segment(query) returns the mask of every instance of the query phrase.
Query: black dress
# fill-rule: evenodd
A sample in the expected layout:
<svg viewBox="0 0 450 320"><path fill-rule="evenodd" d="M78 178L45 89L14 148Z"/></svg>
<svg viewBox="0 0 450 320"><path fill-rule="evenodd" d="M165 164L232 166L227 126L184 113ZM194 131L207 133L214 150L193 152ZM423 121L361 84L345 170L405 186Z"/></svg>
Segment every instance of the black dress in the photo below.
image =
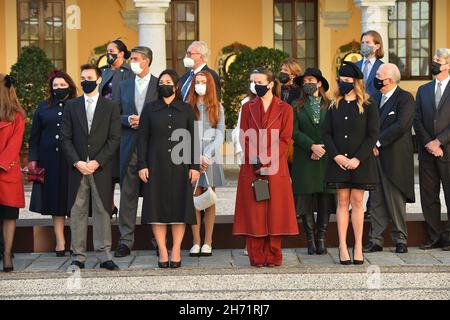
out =
<svg viewBox="0 0 450 320"><path fill-rule="evenodd" d="M64 107L64 102L59 102L56 99L50 107L46 101L41 102L34 114L29 143L29 161L37 161L39 166L45 169L45 180L44 184L34 183L33 186L30 204L30 211L53 216L70 216L67 207L68 185L68 165L63 153L61 145L61 127L63 119Z"/></svg>
<svg viewBox="0 0 450 320"><path fill-rule="evenodd" d="M329 188L346 189L375 190L378 181L378 173L375 158L373 154L373 150L379 137L379 114L377 104L371 100L364 106L364 113L360 114L356 101L345 101L344 99L340 101L338 108L333 107L328 110L325 122L323 128L325 146L329 156L325 180ZM350 159L357 158L361 162L359 167L355 170L342 170L334 160L337 155L343 155Z"/></svg>
<svg viewBox="0 0 450 320"><path fill-rule="evenodd" d="M171 105L166 105L163 100L158 100L145 106L140 119L138 150L138 162L139 170L148 168L150 172L150 178L144 189L144 197L142 217L142 224L196 224L196 218L193 200L193 188L189 178L189 169L199 170L198 162L193 159L200 159L199 146L195 147L199 142L194 135L194 123L195 115L190 105L178 100L174 100ZM178 152L180 142L184 140L184 136L172 142L172 134L182 128L187 140L189 149ZM174 154L183 156L181 163L177 164L172 161L172 150ZM198 150L196 156L193 150Z"/></svg>

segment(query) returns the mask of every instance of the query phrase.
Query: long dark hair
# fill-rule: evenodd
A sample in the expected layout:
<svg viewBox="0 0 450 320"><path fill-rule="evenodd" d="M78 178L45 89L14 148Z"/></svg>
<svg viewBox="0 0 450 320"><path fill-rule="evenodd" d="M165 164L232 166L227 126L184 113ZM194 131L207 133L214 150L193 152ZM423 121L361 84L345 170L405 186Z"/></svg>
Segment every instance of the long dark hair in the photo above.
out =
<svg viewBox="0 0 450 320"><path fill-rule="evenodd" d="M175 95L176 93L175 99L180 100L182 99L181 94L181 89L179 86L179 77L176 71L171 69L165 69L160 75L158 79L158 89L160 85L161 84L159 84L163 76L166 75L170 76L174 84L176 91ZM159 89L158 92L159 99L160 99L164 98L159 94Z"/></svg>
<svg viewBox="0 0 450 320"><path fill-rule="evenodd" d="M295 108L297 112L300 112L304 105L308 97L308 95L304 92L303 88L303 84L301 87L300 94L299 98L293 103ZM322 85L318 90L319 90L319 96L322 98L320 106L321 106L321 109L328 109L330 105L331 102L326 93Z"/></svg>
<svg viewBox="0 0 450 320"><path fill-rule="evenodd" d="M72 78L65 72L61 70L55 70L50 73L49 77L48 86L47 97L46 101L50 107L52 106L54 97L53 88L53 83L56 78L61 78L65 80L69 86L70 91L69 95L66 100L68 100L76 98L77 94L77 88Z"/></svg>

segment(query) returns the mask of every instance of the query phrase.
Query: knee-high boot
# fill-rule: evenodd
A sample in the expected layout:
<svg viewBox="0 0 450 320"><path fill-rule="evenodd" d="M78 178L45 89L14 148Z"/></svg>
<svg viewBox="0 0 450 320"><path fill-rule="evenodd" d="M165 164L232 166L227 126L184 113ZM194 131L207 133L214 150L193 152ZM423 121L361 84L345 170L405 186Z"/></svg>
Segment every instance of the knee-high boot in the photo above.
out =
<svg viewBox="0 0 450 320"><path fill-rule="evenodd" d="M326 242L326 238L327 228L329 223L329 219L330 215L327 213L319 213L317 217L317 254L321 255L326 254L327 254Z"/></svg>
<svg viewBox="0 0 450 320"><path fill-rule="evenodd" d="M303 225L303 230L304 228L307 237L308 249L308 253L309 255L313 255L316 253L316 249L314 235L314 215L312 214L305 214L301 216Z"/></svg>

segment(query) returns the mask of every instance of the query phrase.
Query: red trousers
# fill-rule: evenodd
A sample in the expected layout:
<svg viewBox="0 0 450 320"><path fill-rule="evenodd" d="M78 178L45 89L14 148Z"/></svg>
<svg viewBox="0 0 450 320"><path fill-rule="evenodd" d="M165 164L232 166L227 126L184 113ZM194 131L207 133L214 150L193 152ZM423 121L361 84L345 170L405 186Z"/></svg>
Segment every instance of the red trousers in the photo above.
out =
<svg viewBox="0 0 450 320"><path fill-rule="evenodd" d="M281 242L282 238L279 236L269 236L261 238L252 237L248 236L246 239L247 249L249 256L251 266L282 266L282 253Z"/></svg>

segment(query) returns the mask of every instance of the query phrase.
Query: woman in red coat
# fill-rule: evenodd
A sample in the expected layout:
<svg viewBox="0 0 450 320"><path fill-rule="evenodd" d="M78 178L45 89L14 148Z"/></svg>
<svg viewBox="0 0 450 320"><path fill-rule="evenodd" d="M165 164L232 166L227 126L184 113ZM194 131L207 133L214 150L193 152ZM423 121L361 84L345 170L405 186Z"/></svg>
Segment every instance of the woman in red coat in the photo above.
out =
<svg viewBox="0 0 450 320"><path fill-rule="evenodd" d="M0 217L3 221L4 253L3 262L3 272L9 272L13 271L12 253L12 247L16 225L16 221L19 215L19 208L25 208L24 191L20 166L20 152L25 124L25 113L18 100L15 92L13 79L8 75L0 74Z"/></svg>
<svg viewBox="0 0 450 320"><path fill-rule="evenodd" d="M292 138L293 128L293 111L291 106L277 98L274 94L280 87L272 72L264 68L259 68L253 72L257 97L242 107L240 140L244 150L244 162L241 167L238 185L233 234L246 237L247 247L251 265L256 267L269 266L282 266L282 255L281 244L282 236L299 235L287 158L287 147ZM267 180L270 196L268 200L257 201L253 187L253 183L260 179Z"/></svg>

